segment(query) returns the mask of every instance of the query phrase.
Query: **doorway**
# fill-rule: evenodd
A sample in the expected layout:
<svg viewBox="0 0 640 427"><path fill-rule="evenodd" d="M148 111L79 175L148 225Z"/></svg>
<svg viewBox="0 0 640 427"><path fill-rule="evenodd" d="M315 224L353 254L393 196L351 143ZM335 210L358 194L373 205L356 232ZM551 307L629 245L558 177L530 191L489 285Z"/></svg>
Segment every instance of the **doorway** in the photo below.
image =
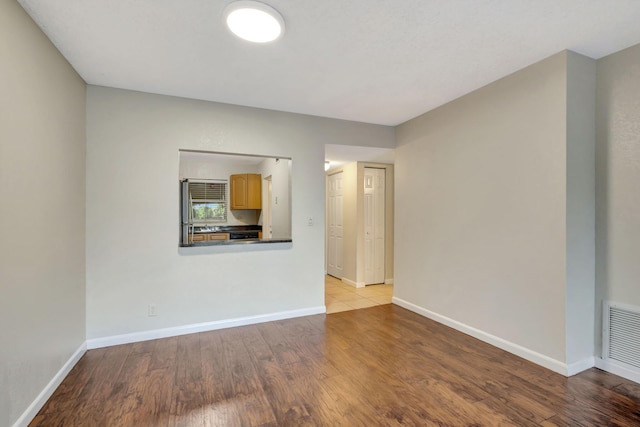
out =
<svg viewBox="0 0 640 427"><path fill-rule="evenodd" d="M393 242L394 238L394 194L394 149L333 145L328 143L325 147L325 172L326 176L325 211L325 274L337 279L344 285L361 292L369 293L383 284L393 286L394 260ZM365 222L368 234L365 241ZM365 203L368 205L365 219ZM365 202L365 183L367 188ZM344 290L336 288L336 292ZM365 168L367 177L365 182Z"/></svg>
<svg viewBox="0 0 640 427"><path fill-rule="evenodd" d="M393 291L393 285L387 284L365 287L367 288L355 288L345 284L339 279L327 275L325 278L325 302L327 314L345 311L365 308L392 303Z"/></svg>
<svg viewBox="0 0 640 427"><path fill-rule="evenodd" d="M273 185L272 176L270 175L264 178L266 190L266 195L265 200L262 205L263 205L263 238L271 239L273 235L273 229L272 225L273 207L272 203L273 197Z"/></svg>

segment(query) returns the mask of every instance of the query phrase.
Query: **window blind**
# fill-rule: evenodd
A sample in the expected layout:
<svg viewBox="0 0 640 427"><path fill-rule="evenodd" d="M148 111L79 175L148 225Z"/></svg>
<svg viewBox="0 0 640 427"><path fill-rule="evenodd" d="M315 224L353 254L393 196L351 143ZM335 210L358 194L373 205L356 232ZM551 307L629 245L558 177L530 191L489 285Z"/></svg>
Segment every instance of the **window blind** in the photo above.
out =
<svg viewBox="0 0 640 427"><path fill-rule="evenodd" d="M227 187L227 182L189 182L189 195L192 200L218 202L222 202L226 201Z"/></svg>
<svg viewBox="0 0 640 427"><path fill-rule="evenodd" d="M198 223L217 222L226 222L227 218L227 181L220 180L210 181L194 181L188 180L188 185L190 213L189 216L190 220Z"/></svg>

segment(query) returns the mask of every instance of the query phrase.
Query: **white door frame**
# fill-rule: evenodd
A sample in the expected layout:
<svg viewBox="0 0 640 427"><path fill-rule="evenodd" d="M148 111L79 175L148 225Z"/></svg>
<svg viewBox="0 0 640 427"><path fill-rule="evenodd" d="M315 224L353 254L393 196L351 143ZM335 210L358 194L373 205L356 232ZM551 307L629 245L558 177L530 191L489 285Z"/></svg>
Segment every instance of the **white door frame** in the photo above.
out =
<svg viewBox="0 0 640 427"><path fill-rule="evenodd" d="M263 238L272 238L272 216L273 208L272 201L273 197L272 180L272 176L270 175L264 178L266 182L266 199L263 203Z"/></svg>

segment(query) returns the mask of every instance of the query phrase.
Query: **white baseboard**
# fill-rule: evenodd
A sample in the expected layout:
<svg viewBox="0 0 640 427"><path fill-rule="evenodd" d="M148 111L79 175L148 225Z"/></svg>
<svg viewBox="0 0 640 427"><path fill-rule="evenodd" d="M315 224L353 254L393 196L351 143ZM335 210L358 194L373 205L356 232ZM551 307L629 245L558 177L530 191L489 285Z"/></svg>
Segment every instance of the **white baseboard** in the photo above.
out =
<svg viewBox="0 0 640 427"><path fill-rule="evenodd" d="M209 322L145 331L113 336L98 338L87 340L87 349L93 349L117 345L163 338L208 331L267 322L285 319L326 313L326 306L320 306L303 309L253 316L231 319Z"/></svg>
<svg viewBox="0 0 640 427"><path fill-rule="evenodd" d="M572 376L591 368L595 366L595 357L591 356L582 360L567 365L567 371L566 376Z"/></svg>
<svg viewBox="0 0 640 427"><path fill-rule="evenodd" d="M503 339L444 316L396 297L393 297L391 302L423 316L457 330L487 343L513 354L565 376L569 376L569 370L565 363Z"/></svg>
<svg viewBox="0 0 640 427"><path fill-rule="evenodd" d="M346 278L342 278L341 280L344 284L357 288L361 288L365 287L365 283L363 282L356 282Z"/></svg>
<svg viewBox="0 0 640 427"><path fill-rule="evenodd" d="M394 279L392 278L387 278L386 280L385 278L384 284L394 284Z"/></svg>
<svg viewBox="0 0 640 427"><path fill-rule="evenodd" d="M50 381L13 425L13 427L27 427L54 392L76 364L85 353L87 349L86 343L83 343L72 355L62 367Z"/></svg>
<svg viewBox="0 0 640 427"><path fill-rule="evenodd" d="M638 383L640 383L640 371L636 368L630 367L610 359L595 358L595 366L600 369Z"/></svg>

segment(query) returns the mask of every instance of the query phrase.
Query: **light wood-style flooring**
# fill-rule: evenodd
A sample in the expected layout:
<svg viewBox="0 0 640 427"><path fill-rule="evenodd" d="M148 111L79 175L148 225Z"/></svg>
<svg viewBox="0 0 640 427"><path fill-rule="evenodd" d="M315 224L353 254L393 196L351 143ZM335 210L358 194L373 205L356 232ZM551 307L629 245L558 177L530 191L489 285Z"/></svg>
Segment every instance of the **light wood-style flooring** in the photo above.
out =
<svg viewBox="0 0 640 427"><path fill-rule="evenodd" d="M387 304L364 309L292 319L87 351L30 426L400 426L640 426L640 385L595 369L566 378L394 305Z"/></svg>
<svg viewBox="0 0 640 427"><path fill-rule="evenodd" d="M384 284L374 285L370 285L363 288L357 288L344 284L341 280L326 274L325 279L325 302L327 314L350 310L365 308L385 304L390 304L393 296L393 285Z"/></svg>

